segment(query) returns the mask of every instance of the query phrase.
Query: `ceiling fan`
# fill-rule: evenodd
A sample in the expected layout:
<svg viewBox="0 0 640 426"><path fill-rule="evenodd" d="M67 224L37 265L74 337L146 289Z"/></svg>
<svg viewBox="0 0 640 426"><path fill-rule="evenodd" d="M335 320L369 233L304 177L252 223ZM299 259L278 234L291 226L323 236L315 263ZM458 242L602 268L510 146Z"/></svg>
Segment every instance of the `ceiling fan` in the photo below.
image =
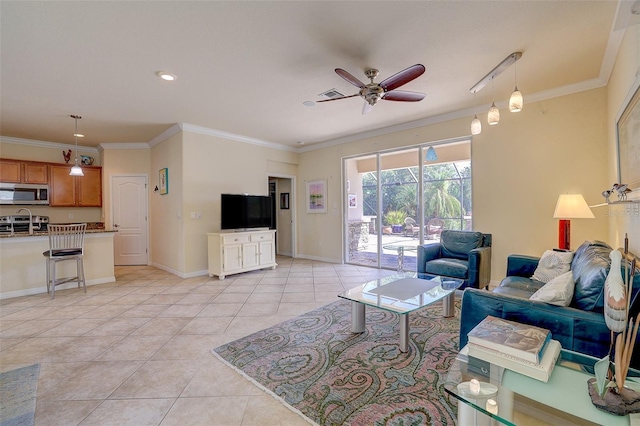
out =
<svg viewBox="0 0 640 426"><path fill-rule="evenodd" d="M325 102L349 98L357 96L361 96L365 101L362 112L362 114L367 114L380 99L384 100L408 102L416 102L421 100L425 97L424 93L408 91L396 90L399 87L413 80L421 75L425 72L425 67L420 64L416 64L401 71L386 79L379 83L374 83L374 79L378 76L379 71L376 69L369 69L365 71L366 77L370 79L370 83L366 84L362 82L348 72L340 68L336 68L335 72L345 80L360 89L358 93L351 95L317 101L320 102Z"/></svg>

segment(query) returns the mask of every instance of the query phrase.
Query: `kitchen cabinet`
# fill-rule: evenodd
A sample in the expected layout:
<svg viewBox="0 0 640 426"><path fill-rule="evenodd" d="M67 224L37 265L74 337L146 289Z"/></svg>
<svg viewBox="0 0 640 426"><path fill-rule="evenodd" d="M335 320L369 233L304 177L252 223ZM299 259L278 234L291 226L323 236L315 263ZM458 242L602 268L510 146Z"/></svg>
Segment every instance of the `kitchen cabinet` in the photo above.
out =
<svg viewBox="0 0 640 426"><path fill-rule="evenodd" d="M277 265L275 261L275 230L255 230L257 231L214 233L208 233L208 272L210 277L217 276L221 281L228 275L260 269L267 268L275 269Z"/></svg>
<svg viewBox="0 0 640 426"><path fill-rule="evenodd" d="M48 164L46 163L22 161L18 160L0 159L0 182L15 183L42 184L48 184Z"/></svg>
<svg viewBox="0 0 640 426"><path fill-rule="evenodd" d="M69 176L71 165L50 165L49 181L50 189L50 207L102 207L102 168L85 166L82 168L84 176Z"/></svg>

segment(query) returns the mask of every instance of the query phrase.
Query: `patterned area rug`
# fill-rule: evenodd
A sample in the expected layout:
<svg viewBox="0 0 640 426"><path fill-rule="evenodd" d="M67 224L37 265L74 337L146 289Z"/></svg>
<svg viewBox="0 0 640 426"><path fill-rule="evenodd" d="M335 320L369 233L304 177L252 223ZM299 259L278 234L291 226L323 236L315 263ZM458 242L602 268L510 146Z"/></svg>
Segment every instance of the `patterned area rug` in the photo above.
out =
<svg viewBox="0 0 640 426"><path fill-rule="evenodd" d="M0 374L0 426L25 426L34 424L36 403L36 397L40 366L37 364L9 371Z"/></svg>
<svg viewBox="0 0 640 426"><path fill-rule="evenodd" d="M346 301L337 301L308 313L214 349L214 354L313 422L322 425L456 425L457 406L445 396L444 384L449 366L457 354L459 321L459 301L456 302L456 317L443 319L441 302L410 314L410 344L408 353L399 352L399 315L373 308L366 308L366 332L359 334L351 333L351 303Z"/></svg>

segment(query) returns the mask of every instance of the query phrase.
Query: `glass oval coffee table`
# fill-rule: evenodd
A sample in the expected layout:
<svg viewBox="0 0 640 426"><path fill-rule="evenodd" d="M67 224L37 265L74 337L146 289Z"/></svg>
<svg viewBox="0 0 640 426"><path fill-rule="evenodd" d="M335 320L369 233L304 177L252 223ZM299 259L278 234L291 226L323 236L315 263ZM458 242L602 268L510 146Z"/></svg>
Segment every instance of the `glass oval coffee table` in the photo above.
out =
<svg viewBox="0 0 640 426"><path fill-rule="evenodd" d="M443 304L443 316L450 317L454 315L454 292L462 286L462 280L414 272L405 272L371 281L339 294L338 297L348 300L352 302L352 332L357 333L365 332L365 306L370 306L397 313L400 317L400 350L405 353L408 349L409 335L408 314L442 300Z"/></svg>

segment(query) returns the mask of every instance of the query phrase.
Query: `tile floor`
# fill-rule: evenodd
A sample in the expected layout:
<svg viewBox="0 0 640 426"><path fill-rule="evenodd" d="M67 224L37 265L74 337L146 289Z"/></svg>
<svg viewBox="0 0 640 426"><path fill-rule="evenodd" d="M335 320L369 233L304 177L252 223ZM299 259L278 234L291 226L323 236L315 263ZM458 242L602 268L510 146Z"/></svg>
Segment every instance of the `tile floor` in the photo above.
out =
<svg viewBox="0 0 640 426"><path fill-rule="evenodd" d="M393 271L278 257L278 268L230 276L223 281L205 276L183 279L153 267L145 266L116 267L117 282L87 287L87 295L78 289L57 291L54 300L43 294L0 301L0 372L36 363L41 366L37 398L36 425L226 425L304 425L309 424L210 354L213 348L336 300L339 292L380 276L390 275Z"/></svg>

